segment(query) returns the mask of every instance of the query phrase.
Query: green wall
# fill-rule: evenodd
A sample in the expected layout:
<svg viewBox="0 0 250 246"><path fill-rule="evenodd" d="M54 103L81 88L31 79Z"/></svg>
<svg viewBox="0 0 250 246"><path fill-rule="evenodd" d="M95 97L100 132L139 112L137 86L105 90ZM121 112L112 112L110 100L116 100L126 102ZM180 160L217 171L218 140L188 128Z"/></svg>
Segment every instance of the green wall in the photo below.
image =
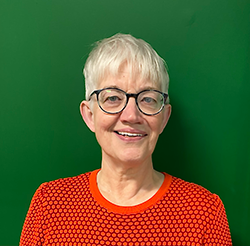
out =
<svg viewBox="0 0 250 246"><path fill-rule="evenodd" d="M250 14L250 0L124 0L59 0L0 0L0 7L0 106L0 219L0 245L17 245L25 216L33 193L42 182L78 174L98 168L100 164L100 149L93 134L88 130L81 118L79 111L79 104L84 97L84 87L82 69L92 43L102 38L110 36L118 32L130 33L149 42L168 63L171 81L170 88L170 95L173 111L169 124L160 138L153 157L156 168L189 181L198 183L221 197L226 207L234 245L249 246L250 218L250 85L249 54L250 32L249 18Z"/></svg>

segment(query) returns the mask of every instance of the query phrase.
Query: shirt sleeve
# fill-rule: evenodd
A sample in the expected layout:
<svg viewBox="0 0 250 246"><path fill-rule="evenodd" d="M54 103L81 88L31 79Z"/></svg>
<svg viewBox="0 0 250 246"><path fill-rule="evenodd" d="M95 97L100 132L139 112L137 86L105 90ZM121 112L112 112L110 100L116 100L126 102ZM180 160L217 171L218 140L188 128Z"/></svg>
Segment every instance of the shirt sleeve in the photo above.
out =
<svg viewBox="0 0 250 246"><path fill-rule="evenodd" d="M211 216L208 225L205 236L204 242L204 246L222 246L220 245L228 246L232 246L232 243L230 231L228 222L225 209L223 204L220 198L216 194L212 195L214 196L216 203L217 210L214 216Z"/></svg>
<svg viewBox="0 0 250 246"><path fill-rule="evenodd" d="M43 189L46 184L47 183L44 183L38 188L33 197L27 214L25 220L22 230L21 235L20 242L19 246L39 246L43 245L44 239L44 232L46 228L44 221L44 205L45 201L43 195Z"/></svg>

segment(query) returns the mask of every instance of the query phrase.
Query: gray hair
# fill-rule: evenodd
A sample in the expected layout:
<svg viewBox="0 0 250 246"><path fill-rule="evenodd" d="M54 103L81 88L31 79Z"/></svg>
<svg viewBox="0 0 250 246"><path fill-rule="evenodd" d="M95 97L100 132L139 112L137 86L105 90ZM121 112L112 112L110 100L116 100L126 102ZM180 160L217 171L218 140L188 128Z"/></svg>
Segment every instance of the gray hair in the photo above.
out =
<svg viewBox="0 0 250 246"><path fill-rule="evenodd" d="M148 43L141 39L138 39L128 34L121 34L119 33L111 37L96 42L94 49L91 51L85 64L84 70L86 94L86 100L89 100L90 95L97 87L101 79L110 74L117 75L122 65L126 64L130 69L132 77L134 71L138 71L142 78L148 79L160 87L163 92L168 93L169 80L169 76L167 71L167 67L165 62Z"/></svg>

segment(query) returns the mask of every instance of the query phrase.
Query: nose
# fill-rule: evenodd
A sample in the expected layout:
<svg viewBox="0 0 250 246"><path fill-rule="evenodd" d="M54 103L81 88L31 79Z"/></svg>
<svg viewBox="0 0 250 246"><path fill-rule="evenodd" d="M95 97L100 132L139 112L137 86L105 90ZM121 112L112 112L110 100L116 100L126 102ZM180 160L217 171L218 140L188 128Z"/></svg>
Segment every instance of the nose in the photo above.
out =
<svg viewBox="0 0 250 246"><path fill-rule="evenodd" d="M141 124L142 122L142 114L139 110L136 104L135 98L132 98L130 97L127 104L125 108L121 113L120 115L120 119L123 123L124 122L135 124Z"/></svg>

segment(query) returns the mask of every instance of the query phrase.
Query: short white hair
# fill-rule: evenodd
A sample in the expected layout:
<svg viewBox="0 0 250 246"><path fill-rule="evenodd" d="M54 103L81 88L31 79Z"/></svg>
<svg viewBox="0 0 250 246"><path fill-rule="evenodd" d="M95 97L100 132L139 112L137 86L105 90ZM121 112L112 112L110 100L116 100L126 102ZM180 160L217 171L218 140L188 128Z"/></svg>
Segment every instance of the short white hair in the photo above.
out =
<svg viewBox="0 0 250 246"><path fill-rule="evenodd" d="M111 37L104 39L95 43L95 47L90 53L88 57L83 71L85 79L85 84L86 100L89 100L90 94L98 88L98 82L110 74L115 76L117 75L122 65L126 64L130 69L132 77L134 71L138 72L143 79L148 79L160 87L163 92L168 93L169 81L169 76L167 71L167 67L165 62L148 43L141 39L138 39L128 34L121 34L119 33Z"/></svg>

